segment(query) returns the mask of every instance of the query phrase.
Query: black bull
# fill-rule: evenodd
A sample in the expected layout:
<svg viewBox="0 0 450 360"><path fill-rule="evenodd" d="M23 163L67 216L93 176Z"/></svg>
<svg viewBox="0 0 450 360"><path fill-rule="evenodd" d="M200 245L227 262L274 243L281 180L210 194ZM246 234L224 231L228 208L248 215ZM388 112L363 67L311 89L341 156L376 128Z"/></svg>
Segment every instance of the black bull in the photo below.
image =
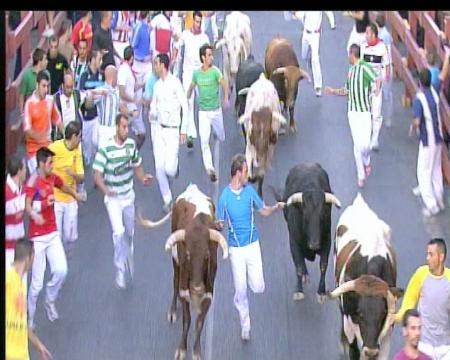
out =
<svg viewBox="0 0 450 360"><path fill-rule="evenodd" d="M297 275L297 285L293 300L300 300L304 298L303 289L303 282L308 278L308 271L304 260L314 261L316 255L320 255L320 279L318 289L318 298L321 303L325 300L326 294L325 277L331 245L331 207L333 203L339 208L340 204L338 199L332 194L327 173L318 163L305 163L296 166L290 170L285 185L283 198L275 193L276 201L282 201L287 203L283 211L288 227L290 248Z"/></svg>

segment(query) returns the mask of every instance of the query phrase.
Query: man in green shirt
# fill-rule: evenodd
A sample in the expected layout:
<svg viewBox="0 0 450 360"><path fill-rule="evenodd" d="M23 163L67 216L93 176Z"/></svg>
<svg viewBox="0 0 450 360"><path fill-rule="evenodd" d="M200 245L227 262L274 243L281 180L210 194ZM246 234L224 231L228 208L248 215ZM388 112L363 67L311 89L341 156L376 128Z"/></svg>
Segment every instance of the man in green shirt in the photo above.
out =
<svg viewBox="0 0 450 360"><path fill-rule="evenodd" d="M373 81L376 84L375 95L379 94L381 87L381 83L370 64L360 58L360 45L352 44L349 50L349 62L351 66L349 70L345 87L339 88L326 87L324 92L328 95L332 94L344 96L348 96L348 119L354 145L354 154L357 171L358 180L357 184L359 188L362 188L366 179L370 174L371 170L370 161L370 144L372 128L371 112L372 106L370 95Z"/></svg>
<svg viewBox="0 0 450 360"><path fill-rule="evenodd" d="M221 72L213 63L212 47L206 43L200 49L199 53L202 64L200 68L194 71L192 81L187 93L187 98L189 99L194 88L198 86L199 104L199 113L198 118L203 162L206 170L211 181L217 181L217 176L213 164L209 143L212 125L215 134L214 145L215 160L219 158L219 144L218 140L222 142L225 140L225 136L222 111L219 100L219 83L223 90L223 109L229 108L228 88Z"/></svg>

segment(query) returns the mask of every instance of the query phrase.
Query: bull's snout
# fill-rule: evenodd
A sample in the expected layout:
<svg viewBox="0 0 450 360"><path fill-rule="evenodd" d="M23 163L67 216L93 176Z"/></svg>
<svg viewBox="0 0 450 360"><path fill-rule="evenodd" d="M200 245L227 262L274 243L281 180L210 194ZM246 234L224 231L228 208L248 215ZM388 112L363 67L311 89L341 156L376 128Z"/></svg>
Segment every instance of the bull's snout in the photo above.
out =
<svg viewBox="0 0 450 360"><path fill-rule="evenodd" d="M375 359L377 358L379 353L379 349L370 348L366 347L364 347L362 351L365 358L368 359Z"/></svg>

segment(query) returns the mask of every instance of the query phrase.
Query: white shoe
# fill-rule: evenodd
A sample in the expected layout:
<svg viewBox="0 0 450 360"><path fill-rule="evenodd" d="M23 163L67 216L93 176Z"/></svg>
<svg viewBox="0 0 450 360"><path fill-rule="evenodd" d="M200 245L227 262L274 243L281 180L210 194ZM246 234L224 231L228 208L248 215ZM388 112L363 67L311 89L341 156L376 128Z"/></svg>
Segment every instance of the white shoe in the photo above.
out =
<svg viewBox="0 0 450 360"><path fill-rule="evenodd" d="M249 341L250 339L250 329L247 330L243 329L242 328L241 335L241 339L245 341Z"/></svg>
<svg viewBox="0 0 450 360"><path fill-rule="evenodd" d="M54 29L50 28L51 27L46 27L45 31L42 34L44 37L49 38L55 34Z"/></svg>
<svg viewBox="0 0 450 360"><path fill-rule="evenodd" d="M322 95L322 91L321 88L316 88L315 91L316 96L319 97Z"/></svg>
<svg viewBox="0 0 450 360"><path fill-rule="evenodd" d="M45 302L44 304L48 319L52 322L58 319L59 317L59 315L56 309L54 302L50 302L46 301Z"/></svg>
<svg viewBox="0 0 450 360"><path fill-rule="evenodd" d="M124 289L126 288L125 277L123 272L119 270L116 273L115 284L118 289Z"/></svg>
<svg viewBox="0 0 450 360"><path fill-rule="evenodd" d="M427 209L429 208L423 208L422 211L423 216L429 218L427 217L431 217L435 215L439 212L439 208Z"/></svg>
<svg viewBox="0 0 450 360"><path fill-rule="evenodd" d="M412 191L415 196L419 197L421 195L419 186L417 186L413 188Z"/></svg>

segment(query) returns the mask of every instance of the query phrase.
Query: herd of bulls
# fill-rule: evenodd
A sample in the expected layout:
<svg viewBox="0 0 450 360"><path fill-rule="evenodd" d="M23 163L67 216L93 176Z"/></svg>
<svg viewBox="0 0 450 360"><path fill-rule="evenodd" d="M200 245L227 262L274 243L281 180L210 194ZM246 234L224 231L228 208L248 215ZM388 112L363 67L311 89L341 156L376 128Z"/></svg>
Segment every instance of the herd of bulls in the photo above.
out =
<svg viewBox="0 0 450 360"><path fill-rule="evenodd" d="M396 300L402 295L402 290L396 287L396 265L395 254L390 242L390 227L371 210L359 193L354 202L343 211L336 227L334 246L334 268L337 288L329 293L326 289L325 278L331 246L331 205L341 208L341 203L331 190L327 172L317 163L305 163L292 168L288 174L283 192L272 189L276 200L285 202L284 215L288 228L290 249L297 275L297 282L293 297L295 301L304 299L303 284L309 276L305 260L314 261L316 256L320 255L320 277L318 289L318 299L321 303L327 298L338 298L342 317L342 345L351 359L387 359L389 355L389 343ZM258 180L258 192L262 196L262 183L265 171L270 162L279 132L288 122L283 114L289 110L289 129L295 132L294 109L299 80L310 77L299 66L294 50L287 40L279 37L272 39L267 46L265 56L265 70L250 54L252 36L249 17L239 12L232 12L226 19L223 39L215 45L222 48L224 59L224 75L230 85L235 79L236 91L236 101L235 108L246 139L246 157L249 170L249 177ZM145 219L139 213L138 218L141 225L147 228L156 228L172 217L172 231L166 242L166 250L172 252L173 270L173 297L168 313L168 322L175 322L177 299L181 302L183 310L183 323L182 334L174 359L185 359L187 347L187 336L191 320L190 304L197 313L193 354L193 359L201 359L200 338L205 318L212 301L217 264L217 246L222 248L224 258L228 257L228 247L224 236L218 231L214 220L215 208L212 200L191 183L177 198L171 211L164 218L155 222Z"/></svg>

